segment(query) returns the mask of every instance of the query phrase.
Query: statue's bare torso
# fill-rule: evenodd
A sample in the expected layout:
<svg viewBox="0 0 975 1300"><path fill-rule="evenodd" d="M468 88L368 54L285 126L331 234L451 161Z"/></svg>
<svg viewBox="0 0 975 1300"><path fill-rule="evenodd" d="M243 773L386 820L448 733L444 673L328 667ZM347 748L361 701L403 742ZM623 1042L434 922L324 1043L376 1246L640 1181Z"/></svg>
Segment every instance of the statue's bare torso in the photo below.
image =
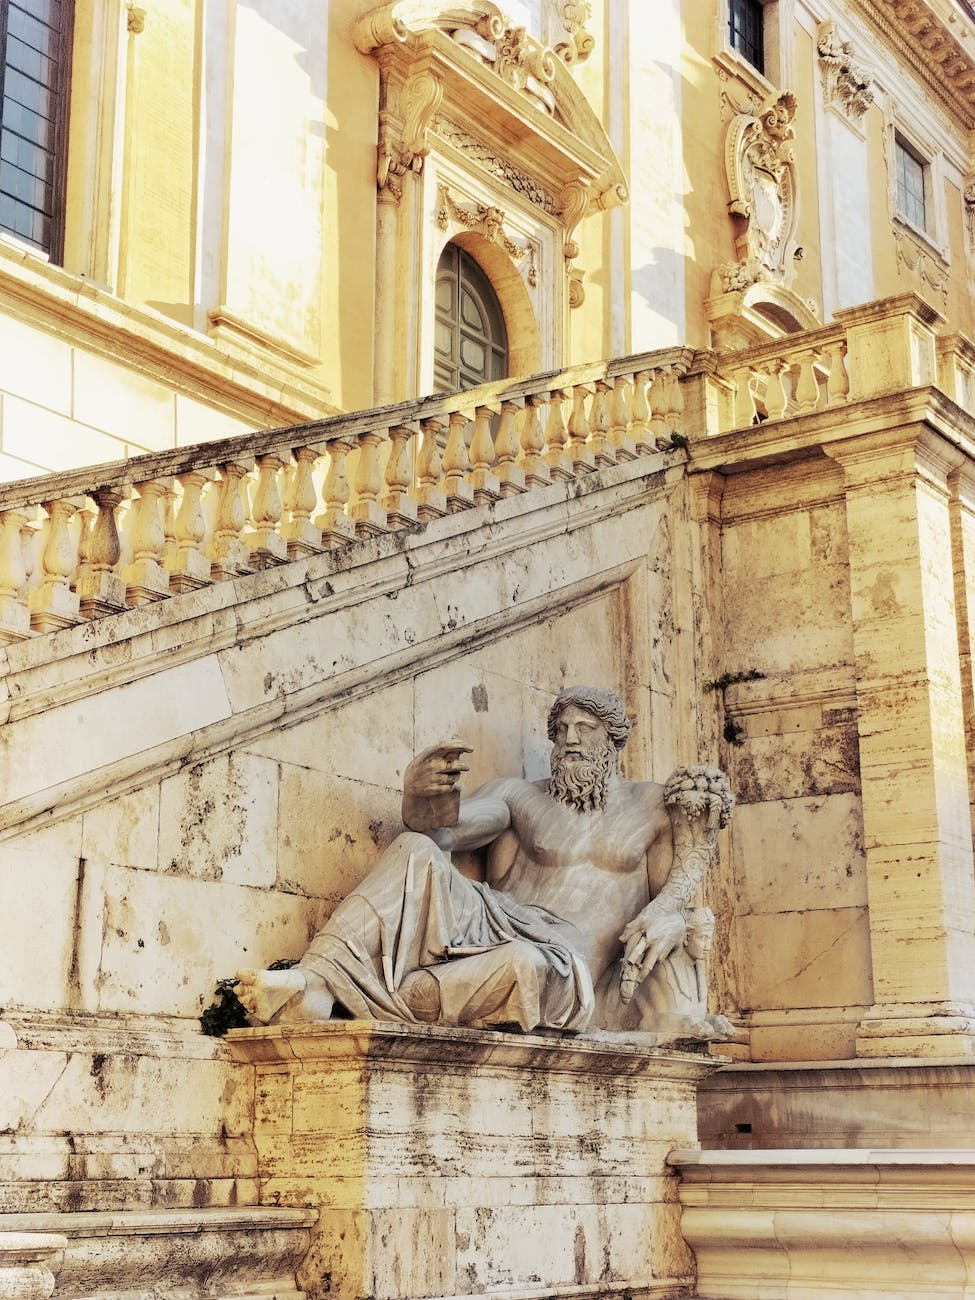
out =
<svg viewBox="0 0 975 1300"><path fill-rule="evenodd" d="M670 821L663 803L663 787L653 783L635 783L612 777L603 809L583 813L551 798L547 781L501 780L491 782L462 803L458 826L435 837L447 849L486 847L486 883L523 903L542 906L577 929L581 950L596 981L620 955L619 934L665 882L673 857Z"/></svg>

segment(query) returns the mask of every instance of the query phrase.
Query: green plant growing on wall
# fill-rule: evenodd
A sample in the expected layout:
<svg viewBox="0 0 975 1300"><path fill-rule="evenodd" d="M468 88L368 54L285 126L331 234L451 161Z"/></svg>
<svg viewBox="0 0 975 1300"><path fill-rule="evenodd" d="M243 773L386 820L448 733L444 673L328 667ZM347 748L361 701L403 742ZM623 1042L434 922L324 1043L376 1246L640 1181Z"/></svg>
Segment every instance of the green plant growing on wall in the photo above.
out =
<svg viewBox="0 0 975 1300"><path fill-rule="evenodd" d="M203 1035L223 1037L231 1029L249 1027L249 1021L245 1010L235 992L237 980L232 977L218 981L216 986L217 1000L204 1010L199 1018ZM267 969L274 970L288 969L297 964L298 959L283 959L271 963Z"/></svg>
<svg viewBox="0 0 975 1300"><path fill-rule="evenodd" d="M744 743L744 727L739 721L729 714L726 703L725 694L727 687L741 683L765 679L765 674L754 668L741 672L726 672L717 678L708 680L704 683L704 692L721 692L724 713L723 736L726 742L735 747L742 747Z"/></svg>

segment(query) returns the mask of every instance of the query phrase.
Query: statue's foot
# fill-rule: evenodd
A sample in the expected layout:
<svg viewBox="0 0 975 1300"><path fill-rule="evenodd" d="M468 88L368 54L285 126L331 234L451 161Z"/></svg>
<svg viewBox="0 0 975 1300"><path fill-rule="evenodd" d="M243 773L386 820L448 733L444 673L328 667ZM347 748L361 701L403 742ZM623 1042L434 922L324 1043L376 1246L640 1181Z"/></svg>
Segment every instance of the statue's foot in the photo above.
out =
<svg viewBox="0 0 975 1300"><path fill-rule="evenodd" d="M293 1022L324 1021L331 1017L334 1000L325 982L313 974L298 968L271 971L249 969L237 971L236 994L251 1020L261 1024L284 1021Z"/></svg>

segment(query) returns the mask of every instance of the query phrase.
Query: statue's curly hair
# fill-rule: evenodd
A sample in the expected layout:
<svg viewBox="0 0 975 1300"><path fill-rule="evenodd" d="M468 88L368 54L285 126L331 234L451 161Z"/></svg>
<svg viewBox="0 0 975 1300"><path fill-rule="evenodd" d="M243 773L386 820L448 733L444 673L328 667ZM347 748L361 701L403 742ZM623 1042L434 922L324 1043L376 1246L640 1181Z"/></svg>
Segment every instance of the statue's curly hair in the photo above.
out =
<svg viewBox="0 0 975 1300"><path fill-rule="evenodd" d="M557 696L548 715L547 732L549 739L555 741L559 716L566 707L574 706L589 712L605 726L610 740L619 752L626 743L631 725L621 698L614 692L606 688L589 686L564 687Z"/></svg>

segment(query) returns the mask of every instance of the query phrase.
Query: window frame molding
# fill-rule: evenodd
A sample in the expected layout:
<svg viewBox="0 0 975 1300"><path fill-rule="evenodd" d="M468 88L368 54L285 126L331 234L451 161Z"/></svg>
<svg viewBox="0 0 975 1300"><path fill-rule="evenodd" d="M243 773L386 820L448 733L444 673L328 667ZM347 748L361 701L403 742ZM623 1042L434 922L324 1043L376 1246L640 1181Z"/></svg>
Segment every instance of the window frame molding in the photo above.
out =
<svg viewBox="0 0 975 1300"><path fill-rule="evenodd" d="M730 0L722 0L716 8L713 33L712 60L719 70L741 82L749 93L758 100L764 100L776 91L791 88L794 80L793 31L797 17L794 0L760 0L764 16L763 56L764 70L760 71L730 44Z"/></svg>
<svg viewBox="0 0 975 1300"><path fill-rule="evenodd" d="M937 142L922 143L921 129L904 112L892 111L888 108L885 118L884 142L887 159L888 185L888 211L892 229L896 238L899 231L920 245L923 250L947 268L951 261L946 198L946 157ZM926 228L921 228L899 209L897 177L897 148L903 148L921 165L924 175Z"/></svg>

